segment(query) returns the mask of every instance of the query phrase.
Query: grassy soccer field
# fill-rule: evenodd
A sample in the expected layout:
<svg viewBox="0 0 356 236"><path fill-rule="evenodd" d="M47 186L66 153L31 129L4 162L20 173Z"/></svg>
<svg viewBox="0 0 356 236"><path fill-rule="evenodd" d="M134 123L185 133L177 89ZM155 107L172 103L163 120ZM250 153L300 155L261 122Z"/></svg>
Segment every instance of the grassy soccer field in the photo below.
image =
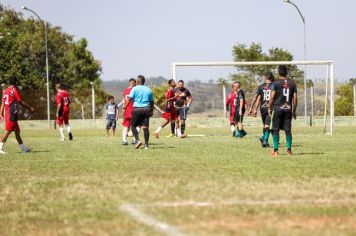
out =
<svg viewBox="0 0 356 236"><path fill-rule="evenodd" d="M261 130L256 128L247 128L249 135L242 140L233 139L225 128L208 129L188 128L188 134L207 134L207 137L193 137L185 139L166 138L168 128L158 140L152 138L151 150L134 150L131 146L121 147L121 137L105 138L103 130L74 130L75 138L73 142L59 143L57 131L35 130L23 130L24 141L36 151L30 154L21 154L12 137L4 148L9 154L0 157L1 174L0 183L0 235L7 235L356 235L356 127L338 128L335 137L321 135L320 128L298 128L294 130L294 158L285 156L284 135L281 136L282 144L280 157L274 160L270 156L271 149L261 149L257 137ZM209 136L209 134L222 134L225 136Z"/></svg>

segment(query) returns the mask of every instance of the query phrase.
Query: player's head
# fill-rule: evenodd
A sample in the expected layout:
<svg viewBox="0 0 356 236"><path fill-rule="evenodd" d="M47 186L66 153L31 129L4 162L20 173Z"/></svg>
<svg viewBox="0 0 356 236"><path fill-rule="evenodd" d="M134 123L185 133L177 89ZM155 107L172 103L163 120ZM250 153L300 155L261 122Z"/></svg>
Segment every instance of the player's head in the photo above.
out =
<svg viewBox="0 0 356 236"><path fill-rule="evenodd" d="M268 71L266 73L265 71L264 78L266 82L273 82L274 80L274 76L272 72Z"/></svg>
<svg viewBox="0 0 356 236"><path fill-rule="evenodd" d="M234 81L233 84L233 88L237 90L241 87L241 83L238 81Z"/></svg>
<svg viewBox="0 0 356 236"><path fill-rule="evenodd" d="M12 76L9 81L10 85L17 86L18 80L16 76Z"/></svg>
<svg viewBox="0 0 356 236"><path fill-rule="evenodd" d="M131 87L131 88L135 86L136 86L136 80L133 78L132 77L129 81L129 87Z"/></svg>
<svg viewBox="0 0 356 236"><path fill-rule="evenodd" d="M176 87L176 84L174 79L170 79L168 82L168 85L173 88Z"/></svg>
<svg viewBox="0 0 356 236"><path fill-rule="evenodd" d="M183 80L179 80L178 83L178 88L183 88L184 86L184 81Z"/></svg>
<svg viewBox="0 0 356 236"><path fill-rule="evenodd" d="M143 75L139 75L137 78L137 84L140 85L144 85L145 83L145 77Z"/></svg>
<svg viewBox="0 0 356 236"><path fill-rule="evenodd" d="M286 66L284 65L280 65L278 68L278 70L279 76L284 77L286 77L288 73L288 70Z"/></svg>
<svg viewBox="0 0 356 236"><path fill-rule="evenodd" d="M58 91L64 89L64 88L63 84L59 83L58 82L55 86L56 90Z"/></svg>
<svg viewBox="0 0 356 236"><path fill-rule="evenodd" d="M108 98L108 100L110 103L114 103L114 98L111 94Z"/></svg>

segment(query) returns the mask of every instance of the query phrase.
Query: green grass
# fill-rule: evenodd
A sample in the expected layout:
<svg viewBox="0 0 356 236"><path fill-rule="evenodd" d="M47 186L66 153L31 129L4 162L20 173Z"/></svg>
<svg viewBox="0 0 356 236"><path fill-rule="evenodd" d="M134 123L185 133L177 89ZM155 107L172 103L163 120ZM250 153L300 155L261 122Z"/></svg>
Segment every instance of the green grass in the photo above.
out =
<svg viewBox="0 0 356 236"><path fill-rule="evenodd" d="M13 136L4 147L9 154L0 157L0 235L161 235L158 231L137 221L118 209L122 204L139 204L139 209L147 214L176 227L188 235L356 235L356 164L355 127L338 128L335 136L320 135L320 128L298 128L294 130L294 158L287 158L283 140L280 158L274 159L270 157L271 149L261 149L257 137L260 132L258 128L247 128L249 135L240 141L230 137L227 129L187 128L190 134L225 134L225 136L208 136L201 138L193 137L185 139L164 138L169 133L167 128L159 140L152 139L151 150L134 150L131 146L121 147L121 137L105 138L103 130L74 130L75 140L71 142L59 143L57 131L35 130L23 130L25 144L35 148L32 154L21 154ZM184 205L173 207L159 205L161 203L181 203L186 201L199 202L208 202L213 205L204 207ZM287 201L283 204L267 204L272 201ZM224 204L230 200L232 204Z"/></svg>

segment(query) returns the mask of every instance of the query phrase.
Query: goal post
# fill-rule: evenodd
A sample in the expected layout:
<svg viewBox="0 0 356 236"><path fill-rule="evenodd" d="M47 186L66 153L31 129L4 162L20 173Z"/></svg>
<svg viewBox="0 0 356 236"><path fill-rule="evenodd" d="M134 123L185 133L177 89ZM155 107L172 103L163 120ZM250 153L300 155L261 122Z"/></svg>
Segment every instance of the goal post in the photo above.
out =
<svg viewBox="0 0 356 236"><path fill-rule="evenodd" d="M294 65L298 66L302 65L309 66L315 65L316 66L326 66L327 68L325 82L326 89L325 90L325 95L324 120L323 127L324 125L324 133L333 134L335 130L334 123L334 102L335 98L334 79L334 61L252 61L250 62L176 62L171 64L171 68L172 78L177 82L177 69L181 67L225 67L229 66L233 67L259 66L267 66L290 65ZM330 118L329 122L330 126L330 131L326 133L327 121L328 99L330 102L329 106Z"/></svg>

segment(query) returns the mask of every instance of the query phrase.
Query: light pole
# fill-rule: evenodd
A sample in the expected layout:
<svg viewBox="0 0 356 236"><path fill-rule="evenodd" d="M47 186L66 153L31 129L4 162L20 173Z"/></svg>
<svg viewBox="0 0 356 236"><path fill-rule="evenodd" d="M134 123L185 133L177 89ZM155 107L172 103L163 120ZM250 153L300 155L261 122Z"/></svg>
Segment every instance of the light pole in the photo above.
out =
<svg viewBox="0 0 356 236"><path fill-rule="evenodd" d="M302 20L304 29L304 59L306 62L307 58L306 41L306 23L305 18L296 4L289 0L284 0L284 2L288 3L294 6L297 10ZM305 64L304 75L304 97L305 115L305 125L307 125L307 75L306 66Z"/></svg>
<svg viewBox="0 0 356 236"><path fill-rule="evenodd" d="M50 101L49 82L49 71L48 52L48 34L47 25L46 21L43 21L36 12L24 6L21 6L22 9L30 12L34 14L40 21L42 23L45 30L45 44L46 62L46 76L47 94L47 109L48 121L48 125L49 129L51 127L50 120Z"/></svg>
<svg viewBox="0 0 356 236"><path fill-rule="evenodd" d="M92 117L94 124L95 122L95 92L94 83L92 82L90 82L92 89Z"/></svg>

